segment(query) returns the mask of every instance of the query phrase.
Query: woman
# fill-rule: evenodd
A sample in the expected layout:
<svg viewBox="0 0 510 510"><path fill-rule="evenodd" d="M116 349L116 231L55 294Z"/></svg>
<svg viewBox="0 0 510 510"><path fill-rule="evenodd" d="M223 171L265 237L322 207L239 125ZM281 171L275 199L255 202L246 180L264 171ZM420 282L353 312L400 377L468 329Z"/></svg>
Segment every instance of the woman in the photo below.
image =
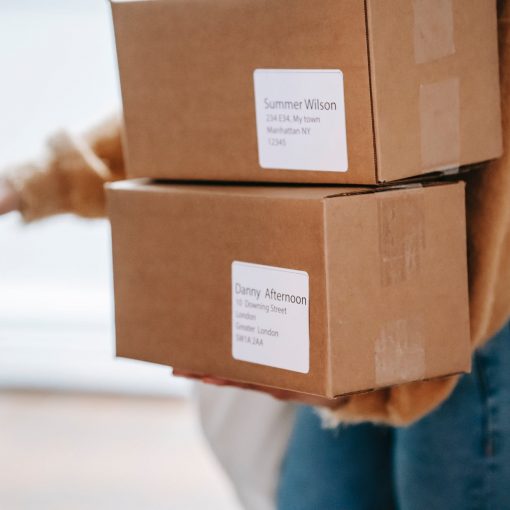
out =
<svg viewBox="0 0 510 510"><path fill-rule="evenodd" d="M324 431L314 411L304 406L299 411L282 468L277 499L280 510L319 509L388 509L413 510L442 508L455 509L510 509L510 493L505 490L510 478L510 335L506 322L510 316L510 203L510 159L506 152L503 158L470 175L468 185L468 207L472 336L474 355L474 369L471 375L411 384L345 399L337 409L322 412L331 425L342 423L359 423ZM51 141L49 156L45 162L12 170L0 186L0 213L18 208L28 221L61 212L74 212L91 218L104 215L103 182L123 177L123 167L118 120L113 120L79 139L61 133ZM507 2L500 2L500 40L505 148L508 149L510 109L506 99L510 86L510 57L508 37Z"/></svg>

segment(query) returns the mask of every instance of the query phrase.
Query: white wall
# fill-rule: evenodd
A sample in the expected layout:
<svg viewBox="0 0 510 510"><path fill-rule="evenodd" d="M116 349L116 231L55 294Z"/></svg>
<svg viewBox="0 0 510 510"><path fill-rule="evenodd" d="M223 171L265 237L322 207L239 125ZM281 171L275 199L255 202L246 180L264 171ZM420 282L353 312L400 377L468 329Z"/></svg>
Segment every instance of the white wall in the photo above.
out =
<svg viewBox="0 0 510 510"><path fill-rule="evenodd" d="M109 227L106 221L85 221L66 216L24 226L15 213L0 219L0 388L24 388L71 389L165 394L188 393L189 384L171 378L169 368L114 359ZM120 108L120 104L109 3L105 0L1 0L0 6L0 167L37 156L43 149L43 140L56 129L66 128L77 131L87 128L109 113Z"/></svg>

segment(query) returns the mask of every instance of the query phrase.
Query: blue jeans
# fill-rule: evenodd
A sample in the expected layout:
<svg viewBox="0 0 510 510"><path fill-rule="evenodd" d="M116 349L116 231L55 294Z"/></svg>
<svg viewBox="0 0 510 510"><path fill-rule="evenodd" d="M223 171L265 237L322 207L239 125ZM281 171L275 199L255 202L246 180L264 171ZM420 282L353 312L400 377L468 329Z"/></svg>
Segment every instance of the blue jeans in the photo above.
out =
<svg viewBox="0 0 510 510"><path fill-rule="evenodd" d="M300 408L283 465L277 496L278 510L510 510L510 326L508 325L474 355L473 373L463 376L451 397L432 413L418 422L406 428L391 428L366 424L340 427L333 430L324 430L313 410L307 407Z"/></svg>

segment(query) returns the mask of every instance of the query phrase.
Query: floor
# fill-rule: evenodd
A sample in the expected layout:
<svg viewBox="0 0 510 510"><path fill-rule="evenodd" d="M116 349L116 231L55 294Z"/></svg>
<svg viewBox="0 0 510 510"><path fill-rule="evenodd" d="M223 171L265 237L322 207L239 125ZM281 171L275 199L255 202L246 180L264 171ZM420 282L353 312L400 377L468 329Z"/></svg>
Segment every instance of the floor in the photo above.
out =
<svg viewBox="0 0 510 510"><path fill-rule="evenodd" d="M240 510L230 487L200 438L190 401L166 398L148 398L100 396L35 392L0 392L0 509L5 510L170 510Z"/></svg>

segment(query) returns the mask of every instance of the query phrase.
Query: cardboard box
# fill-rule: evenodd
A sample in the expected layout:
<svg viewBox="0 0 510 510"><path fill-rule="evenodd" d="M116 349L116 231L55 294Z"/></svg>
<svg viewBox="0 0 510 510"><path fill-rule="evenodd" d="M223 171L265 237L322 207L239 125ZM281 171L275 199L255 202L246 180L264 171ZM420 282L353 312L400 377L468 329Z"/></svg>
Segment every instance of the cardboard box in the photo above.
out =
<svg viewBox="0 0 510 510"><path fill-rule="evenodd" d="M450 169L499 157L502 151L495 0L245 0L114 0L112 4L126 128L128 176L162 179L306 183L375 184Z"/></svg>
<svg viewBox="0 0 510 510"><path fill-rule="evenodd" d="M408 187L377 192L364 188L152 184L127 181L111 185L108 190L109 215L112 223L117 356L169 365L182 370L330 398L339 395L466 371L470 365L469 325L463 183Z"/></svg>

